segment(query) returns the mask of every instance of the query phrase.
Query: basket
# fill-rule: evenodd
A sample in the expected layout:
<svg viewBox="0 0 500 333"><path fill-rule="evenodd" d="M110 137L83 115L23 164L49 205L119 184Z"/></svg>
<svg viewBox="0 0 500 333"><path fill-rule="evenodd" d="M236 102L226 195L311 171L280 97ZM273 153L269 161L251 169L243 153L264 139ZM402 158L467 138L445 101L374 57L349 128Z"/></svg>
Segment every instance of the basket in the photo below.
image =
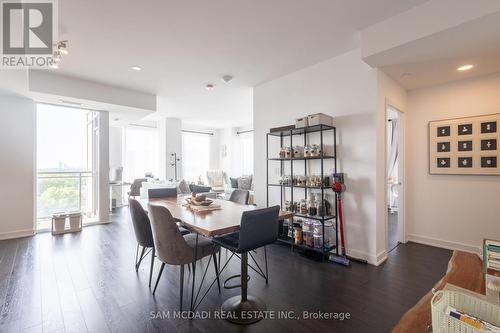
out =
<svg viewBox="0 0 500 333"><path fill-rule="evenodd" d="M446 314L446 308L450 306L460 311L496 326L500 327L500 306L482 300L472 296L453 291L446 290L436 292L431 300L432 320L433 333L482 333L487 331L477 329L461 321Z"/></svg>

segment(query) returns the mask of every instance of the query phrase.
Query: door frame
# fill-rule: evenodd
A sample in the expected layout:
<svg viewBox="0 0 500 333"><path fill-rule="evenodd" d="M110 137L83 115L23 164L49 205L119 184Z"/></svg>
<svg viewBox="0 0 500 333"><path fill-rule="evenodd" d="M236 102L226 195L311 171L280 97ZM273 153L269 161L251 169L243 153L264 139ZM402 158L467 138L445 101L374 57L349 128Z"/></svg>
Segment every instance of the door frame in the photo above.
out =
<svg viewBox="0 0 500 333"><path fill-rule="evenodd" d="M399 157L398 166L398 175L400 182L398 208L398 241L401 243L407 243L406 220L406 197L405 193L406 187L405 162L405 144L406 122L406 116L404 111L386 99L384 115L384 121L387 122L389 108L393 109L394 111L398 112L399 125L398 130L398 159ZM389 203L387 194L389 190L389 186L387 183L388 165L387 161L389 153L387 146L387 123L385 124L385 139L384 137L385 145L385 169L384 174L385 180L384 207L385 211L386 247L388 242L388 226L389 218L387 208Z"/></svg>

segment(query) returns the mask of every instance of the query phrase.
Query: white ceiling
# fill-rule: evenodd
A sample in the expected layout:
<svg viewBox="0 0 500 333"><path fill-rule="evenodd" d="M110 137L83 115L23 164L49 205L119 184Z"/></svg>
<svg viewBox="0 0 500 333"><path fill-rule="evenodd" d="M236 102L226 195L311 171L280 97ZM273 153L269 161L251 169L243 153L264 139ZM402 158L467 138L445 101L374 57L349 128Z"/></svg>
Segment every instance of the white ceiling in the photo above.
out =
<svg viewBox="0 0 500 333"><path fill-rule="evenodd" d="M69 39L69 54L63 58L59 72L69 75L156 94L160 97L156 116L180 117L186 121L213 127L235 126L252 123L252 87L264 82L332 57L358 47L358 31L364 28L422 3L427 0L251 0L217 0L207 1L185 0L145 0L141 1L107 0L59 0L60 39ZM225 85L219 78L225 74L232 74L236 79ZM140 65L144 70L137 72L128 69L132 65ZM216 88L209 92L203 87L208 83L214 83Z"/></svg>
<svg viewBox="0 0 500 333"><path fill-rule="evenodd" d="M371 65L378 67L406 88L410 90L494 73L500 72L500 11L460 25L408 43L381 53L371 59ZM471 63L475 67L467 71L457 71L458 67Z"/></svg>

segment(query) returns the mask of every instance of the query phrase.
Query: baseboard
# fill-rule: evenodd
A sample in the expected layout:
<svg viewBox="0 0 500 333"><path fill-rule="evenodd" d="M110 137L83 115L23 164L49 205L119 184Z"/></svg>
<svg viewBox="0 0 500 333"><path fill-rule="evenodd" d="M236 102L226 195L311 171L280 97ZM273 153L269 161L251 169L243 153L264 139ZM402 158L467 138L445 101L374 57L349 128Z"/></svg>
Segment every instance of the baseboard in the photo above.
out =
<svg viewBox="0 0 500 333"><path fill-rule="evenodd" d="M347 255L351 257L360 259L365 260L370 264L373 265L378 266L384 262L387 258L387 251L383 251L377 255L370 255L365 252L352 249L347 251Z"/></svg>
<svg viewBox="0 0 500 333"><path fill-rule="evenodd" d="M477 246L456 242L449 241L425 236L412 234L408 234L407 237L408 241L411 241L417 243L448 249L453 250L458 250L472 253L477 254L482 253L481 246Z"/></svg>
<svg viewBox="0 0 500 333"><path fill-rule="evenodd" d="M14 231L12 232L0 233L0 240L4 240L18 238L29 237L34 235L35 233L34 229L27 229L25 230Z"/></svg>

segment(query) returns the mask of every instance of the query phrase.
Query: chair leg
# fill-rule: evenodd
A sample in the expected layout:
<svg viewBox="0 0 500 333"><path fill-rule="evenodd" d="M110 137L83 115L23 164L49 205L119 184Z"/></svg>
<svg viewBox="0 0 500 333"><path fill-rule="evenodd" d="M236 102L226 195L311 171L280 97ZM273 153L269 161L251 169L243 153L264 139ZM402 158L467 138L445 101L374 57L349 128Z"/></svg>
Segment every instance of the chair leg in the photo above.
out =
<svg viewBox="0 0 500 333"><path fill-rule="evenodd" d="M153 292L153 296L154 295L156 290L161 276L164 268L165 267L165 263L162 263L158 276Z"/></svg>
<svg viewBox="0 0 500 333"><path fill-rule="evenodd" d="M138 243L136 249L135 263L136 273L137 271L137 265L138 255L139 249L139 245Z"/></svg>
<svg viewBox="0 0 500 333"><path fill-rule="evenodd" d="M217 261L217 257L216 253L212 253L213 258L214 262L214 265L216 276L218 286L219 294L221 291L219 275L219 269Z"/></svg>
<svg viewBox="0 0 500 333"><path fill-rule="evenodd" d="M184 277L184 265L181 265L180 278L180 311L182 311L183 299L183 295ZM189 263L188 266L189 268Z"/></svg>
<svg viewBox="0 0 500 333"><path fill-rule="evenodd" d="M155 255L155 249L153 246L151 253L151 261L150 272L149 283L149 287L151 287L152 278L154 265Z"/></svg>
<svg viewBox="0 0 500 333"><path fill-rule="evenodd" d="M268 284L268 276L269 278L268 270L268 266L267 255L266 246L264 246L264 251L265 263L266 277L265 281L266 279L266 284Z"/></svg>
<svg viewBox="0 0 500 333"><path fill-rule="evenodd" d="M138 272L138 270L142 261L146 248L144 247L143 246L140 257L136 265L136 272Z"/></svg>

